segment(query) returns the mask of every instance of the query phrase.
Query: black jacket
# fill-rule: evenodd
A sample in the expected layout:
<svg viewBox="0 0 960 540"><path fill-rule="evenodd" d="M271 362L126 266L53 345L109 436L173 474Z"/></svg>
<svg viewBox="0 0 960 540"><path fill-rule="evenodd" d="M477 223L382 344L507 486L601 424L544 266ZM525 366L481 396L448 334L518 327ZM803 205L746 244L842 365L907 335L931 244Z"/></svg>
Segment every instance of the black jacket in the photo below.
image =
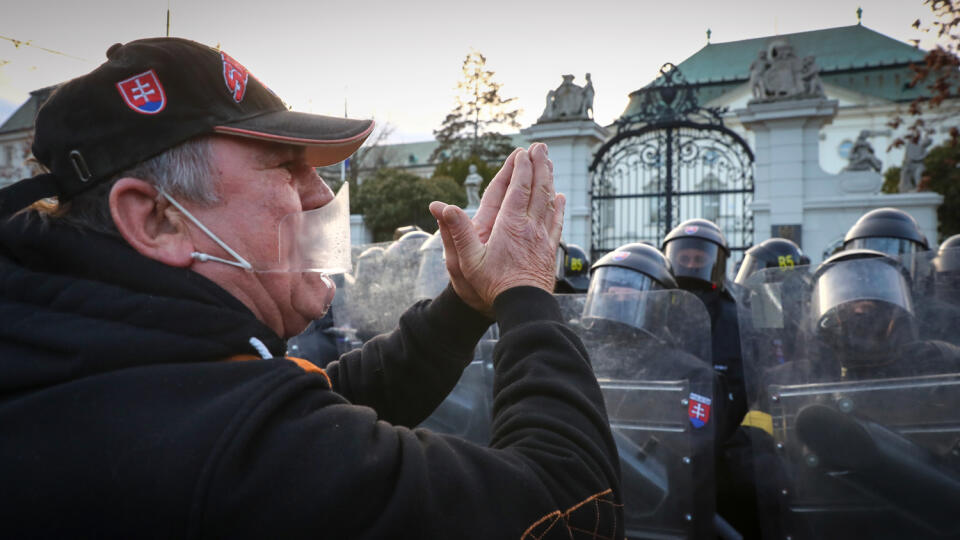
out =
<svg viewBox="0 0 960 540"><path fill-rule="evenodd" d="M47 224L22 216L0 225L0 479L0 537L44 537L513 538L545 533L567 538L569 531L598 530L605 538L622 534L616 455L600 393L580 341L561 322L556 304L547 293L531 288L516 288L499 296L494 306L503 334L495 354L496 372L492 449L409 427L424 419L452 388L489 321L468 309L450 289L432 302L420 302L403 315L398 329L329 365L325 374L284 359L256 360L253 337L279 356L285 344L232 296L198 274L147 260L118 239Z"/></svg>

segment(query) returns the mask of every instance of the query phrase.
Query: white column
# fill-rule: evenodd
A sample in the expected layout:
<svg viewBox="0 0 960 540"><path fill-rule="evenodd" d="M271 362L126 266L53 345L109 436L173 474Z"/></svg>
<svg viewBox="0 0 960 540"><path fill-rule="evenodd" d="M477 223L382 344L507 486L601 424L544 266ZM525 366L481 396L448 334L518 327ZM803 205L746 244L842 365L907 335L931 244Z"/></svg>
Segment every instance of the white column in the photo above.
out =
<svg viewBox="0 0 960 540"><path fill-rule="evenodd" d="M608 136L604 129L592 120L570 120L572 121L544 122L536 124L520 131L531 142L542 142L548 145L550 159L554 165L555 190L565 195L567 199L564 223L563 238L565 242L579 245L589 253L590 247L590 176L588 170L596 150Z"/></svg>
<svg viewBox="0 0 960 540"><path fill-rule="evenodd" d="M745 128L755 132L755 149L754 244L770 238L773 225L802 225L802 237L799 243L814 265L821 262L823 250L832 242L842 237L858 218L869 210L887 206L901 209L915 217L930 240L936 240L936 210L943 198L935 193L913 193L892 195L879 193L882 182L881 174L871 171L842 172L836 175L825 172L819 164L819 133L822 126L829 124L837 113L837 101L820 98L749 104L746 108L735 111Z"/></svg>

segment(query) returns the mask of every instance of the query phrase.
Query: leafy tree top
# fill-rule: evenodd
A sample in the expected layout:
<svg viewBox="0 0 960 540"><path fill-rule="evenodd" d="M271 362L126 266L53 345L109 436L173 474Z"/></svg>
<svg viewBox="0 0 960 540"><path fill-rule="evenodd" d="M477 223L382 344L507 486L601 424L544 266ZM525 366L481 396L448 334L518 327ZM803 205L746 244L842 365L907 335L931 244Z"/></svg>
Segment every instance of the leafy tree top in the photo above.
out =
<svg viewBox="0 0 960 540"><path fill-rule="evenodd" d="M521 111L514 106L515 98L503 98L500 94L501 84L494 80L494 71L487 69L485 56L476 51L471 51L465 58L462 70L463 78L457 85L456 105L444 120L440 128L433 132L439 144L431 156L431 162L439 158L466 158L474 156L490 161L503 159L514 149L510 138L496 130L505 127L516 129L520 127L517 117Z"/></svg>

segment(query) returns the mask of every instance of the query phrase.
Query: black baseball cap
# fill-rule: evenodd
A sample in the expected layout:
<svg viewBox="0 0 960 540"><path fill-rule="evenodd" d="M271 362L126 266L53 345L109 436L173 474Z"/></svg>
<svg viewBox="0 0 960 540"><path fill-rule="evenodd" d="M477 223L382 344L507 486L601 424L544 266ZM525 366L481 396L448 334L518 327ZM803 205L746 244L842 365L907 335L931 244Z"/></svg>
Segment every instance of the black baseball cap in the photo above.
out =
<svg viewBox="0 0 960 540"><path fill-rule="evenodd" d="M55 90L37 114L32 154L51 172L15 183L0 191L0 215L9 215L45 197L57 196L63 202L142 161L197 136L207 134L224 134L306 147L306 158L312 166L330 165L348 158L373 131L373 121L324 116L290 111L283 101L228 54L191 40L176 38L149 38L109 47L106 62L88 74L67 82Z"/></svg>

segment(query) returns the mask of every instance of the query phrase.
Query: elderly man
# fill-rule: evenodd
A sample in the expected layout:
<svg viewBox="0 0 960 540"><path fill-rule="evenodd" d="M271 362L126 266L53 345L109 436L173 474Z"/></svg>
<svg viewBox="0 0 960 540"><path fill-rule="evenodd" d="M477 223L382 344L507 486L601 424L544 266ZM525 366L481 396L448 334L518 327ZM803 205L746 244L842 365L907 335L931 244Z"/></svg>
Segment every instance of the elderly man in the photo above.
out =
<svg viewBox="0 0 960 540"><path fill-rule="evenodd" d="M33 153L50 171L0 191L0 510L4 534L14 537L540 538L561 537L613 538L622 534L616 454L600 393L581 343L562 323L550 291L565 199L553 191L552 168L542 144L514 152L494 179L472 221L459 208L432 203L442 233L452 285L435 300L416 304L401 317L398 328L331 364L326 371L282 356L284 342L325 311L335 291L330 279L299 267L263 268L262 261L276 260L284 220L326 208L334 196L313 169L348 157L370 133L372 123L294 113L229 55L183 39L145 39L109 49L107 63L58 89L38 115ZM425 418L452 388L492 316L502 327L496 360L494 429L489 448L411 428Z"/></svg>

